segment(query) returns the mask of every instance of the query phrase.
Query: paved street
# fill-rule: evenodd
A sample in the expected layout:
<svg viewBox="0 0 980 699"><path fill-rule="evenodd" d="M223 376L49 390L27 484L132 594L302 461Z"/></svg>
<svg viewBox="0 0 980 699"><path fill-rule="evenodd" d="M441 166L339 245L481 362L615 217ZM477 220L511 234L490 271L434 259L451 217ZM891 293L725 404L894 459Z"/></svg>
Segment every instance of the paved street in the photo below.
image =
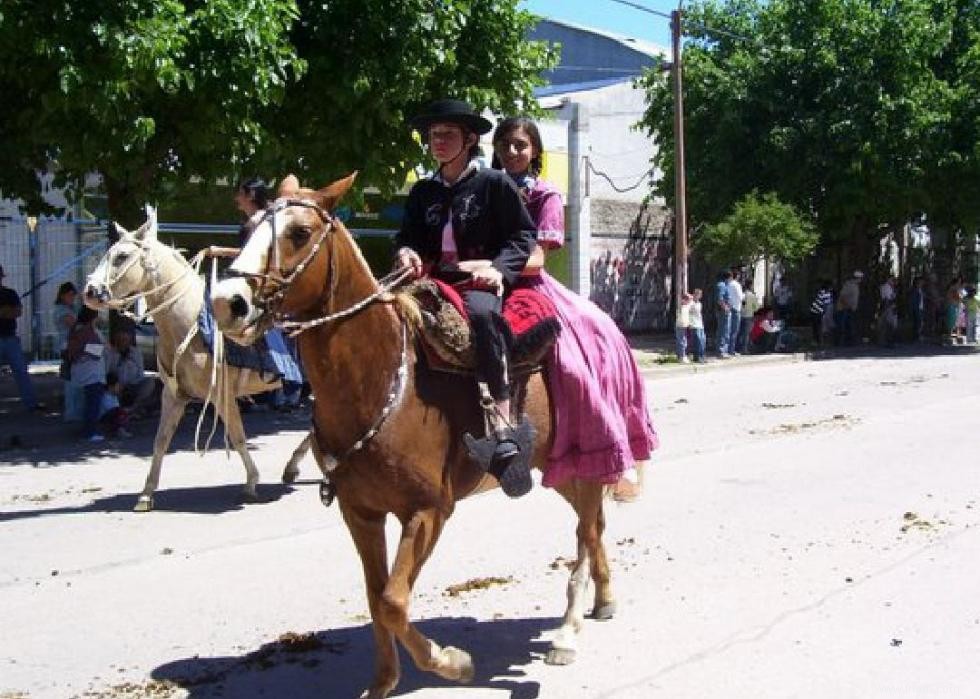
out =
<svg viewBox="0 0 980 699"><path fill-rule="evenodd" d="M566 560L575 557L572 512L553 494L541 490L516 502L494 492L461 505L418 583L412 615L435 640L472 651L476 680L465 688L417 672L405 661L400 696L425 698L545 698L786 699L791 697L952 698L976 696L977 659L980 653L980 463L977 459L980 361L974 353L922 358L904 356L763 364L704 372L678 371L653 374L647 384L663 444L647 474L647 494L636 505L609 504L607 537L620 609L616 620L586 623L577 664L566 667L545 666L546 638L565 608ZM319 504L313 464L304 464L303 481L289 489L277 484L279 470L301 434L298 420L275 426L270 415L249 415L266 504L242 506L237 498L244 471L217 450L201 461L189 448L190 419L184 426L180 452L166 459L156 513L129 513L145 474L148 437L101 451L58 450L55 464L41 450L0 452L0 698L128 697L354 698L369 679L374 658L359 564L337 510ZM491 576L505 581L450 595L449 586Z"/></svg>

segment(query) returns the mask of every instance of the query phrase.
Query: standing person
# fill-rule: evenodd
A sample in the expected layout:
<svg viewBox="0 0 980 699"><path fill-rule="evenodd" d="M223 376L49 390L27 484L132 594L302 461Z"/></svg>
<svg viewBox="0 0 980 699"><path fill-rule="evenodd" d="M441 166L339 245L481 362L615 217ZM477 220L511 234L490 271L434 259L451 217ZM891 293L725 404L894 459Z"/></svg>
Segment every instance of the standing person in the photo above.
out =
<svg viewBox="0 0 980 699"><path fill-rule="evenodd" d="M978 342L977 331L978 311L980 311L980 299L977 298L977 288L968 286L965 290L965 295L963 302L966 318L966 342L970 344L974 344Z"/></svg>
<svg viewBox="0 0 980 699"><path fill-rule="evenodd" d="M690 312L693 301L693 296L689 293L685 292L682 296L681 303L677 310L675 321L675 331L676 349L678 360L682 363L690 363L690 359L687 355L688 339L690 327Z"/></svg>
<svg viewBox="0 0 980 699"><path fill-rule="evenodd" d="M880 304L878 323L879 344L889 347L893 346L898 325L897 302L897 279L893 276L889 276L879 288Z"/></svg>
<svg viewBox="0 0 980 699"><path fill-rule="evenodd" d="M784 321L787 325L789 324L794 296L794 291L791 282L785 275L781 275L774 287L773 293L776 306L776 317Z"/></svg>
<svg viewBox="0 0 980 699"><path fill-rule="evenodd" d="M68 342L68 337L77 319L78 310L77 297L77 290L73 282L67 281L59 286L56 294L53 317L55 328L57 332L57 351L62 362L66 361L65 354ZM70 376L63 380L64 401L63 416L64 421L73 421L81 419L84 409L84 397L81 388L72 381Z"/></svg>
<svg viewBox="0 0 980 699"><path fill-rule="evenodd" d="M6 364L10 366L14 378L23 404L30 411L40 410L44 407L37 401L24 356L20 340L16 332L17 319L22 315L23 309L20 298L16 291L5 286L3 282L5 275L2 265L0 265L0 366Z"/></svg>
<svg viewBox="0 0 980 699"><path fill-rule="evenodd" d="M913 288L910 297L910 312L912 320L912 334L914 342L921 342L924 334L925 320L928 307L928 297L925 278L921 276L917 276L913 283Z"/></svg>
<svg viewBox="0 0 980 699"><path fill-rule="evenodd" d="M743 300L741 306L741 310L739 323L738 340L736 347L736 351L740 353L747 353L748 341L748 335L752 325L754 315L760 306L760 302L753 288L753 280L747 279L743 291Z"/></svg>
<svg viewBox="0 0 980 699"><path fill-rule="evenodd" d="M536 244L537 230L513 181L503 173L483 166L478 138L493 127L465 101L446 99L432 103L425 112L411 121L439 165L436 173L414 184L408 195L400 231L395 237L396 267L409 269L414 277L462 271L470 275L469 287L460 292L467 310L476 352L476 372L481 394L488 394L495 405L498 420L492 435L485 436L496 441L489 469L500 481L507 495L523 496L532 486L527 458L522 458L511 424L509 361L511 339L502 329L502 296L518 281Z"/></svg>
<svg viewBox="0 0 980 699"><path fill-rule="evenodd" d="M719 357L727 360L730 356L729 340L731 333L731 306L729 293L729 283L733 277L731 271L726 270L717 283L715 289L715 310L718 323L717 332L717 349Z"/></svg>
<svg viewBox="0 0 980 699"><path fill-rule="evenodd" d="M693 297L690 310L690 324L694 358L695 363L705 363L706 342L701 298L703 293L700 288L695 288L692 293Z"/></svg>
<svg viewBox="0 0 980 699"><path fill-rule="evenodd" d="M947 287L945 295L945 328L949 342L955 345L958 335L958 328L962 302L964 294L963 281L962 277L956 276Z"/></svg>
<svg viewBox="0 0 980 699"><path fill-rule="evenodd" d="M104 356L104 343L101 335L94 325L99 312L84 306L80 311L75 325L69 337L67 352L71 367L72 381L83 388L85 398L83 437L94 443L104 441L104 437L97 429L106 379Z"/></svg>
<svg viewBox="0 0 980 699"><path fill-rule="evenodd" d="M520 117L503 120L493 135L495 163L504 168L511 179L517 184L537 230L537 242L519 282L547 296L556 306L561 326L554 353L550 356L548 376L556 427L544 483L551 487L572 476L617 484L613 494L617 501L631 501L639 495L639 476L632 466L648 459L658 443L646 403L645 388L628 343L610 316L589 300L567 289L544 269L546 254L564 245L564 210L560 192L539 177L543 146L537 125L529 119ZM686 346L686 331L677 330L679 349L682 336Z"/></svg>
<svg viewBox="0 0 980 699"><path fill-rule="evenodd" d="M740 353L738 345L738 341L741 324L741 315L744 298L744 294L742 286L739 279L739 272L737 268L731 269L731 277L727 282L729 303L730 307L729 316L729 330L728 347L730 353L737 356Z"/></svg>
<svg viewBox="0 0 980 699"><path fill-rule="evenodd" d="M818 346L822 345L823 337L823 329L824 321L827 310L833 304L833 298L830 281L822 280L810 308L811 325L813 337L813 342Z"/></svg>
<svg viewBox="0 0 980 699"><path fill-rule="evenodd" d="M854 316L858 307L860 295L860 284L864 276L862 272L858 270L842 285L837 304L837 314L835 318L835 344L841 344L850 345L854 343Z"/></svg>

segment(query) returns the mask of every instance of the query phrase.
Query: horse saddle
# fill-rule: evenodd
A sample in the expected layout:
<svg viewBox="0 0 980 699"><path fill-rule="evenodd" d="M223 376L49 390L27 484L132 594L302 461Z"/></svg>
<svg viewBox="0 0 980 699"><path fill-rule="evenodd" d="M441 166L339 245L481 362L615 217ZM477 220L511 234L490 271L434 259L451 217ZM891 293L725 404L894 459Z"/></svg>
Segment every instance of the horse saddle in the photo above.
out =
<svg viewBox="0 0 980 699"><path fill-rule="evenodd" d="M451 373L472 374L475 366L475 353L464 302L457 289L442 280L427 277L412 283L404 290L415 302L420 312L420 343L430 368ZM502 329L511 339L510 373L513 377L536 371L554 343L560 328L554 304L546 297L533 289L516 288L505 297L502 312Z"/></svg>

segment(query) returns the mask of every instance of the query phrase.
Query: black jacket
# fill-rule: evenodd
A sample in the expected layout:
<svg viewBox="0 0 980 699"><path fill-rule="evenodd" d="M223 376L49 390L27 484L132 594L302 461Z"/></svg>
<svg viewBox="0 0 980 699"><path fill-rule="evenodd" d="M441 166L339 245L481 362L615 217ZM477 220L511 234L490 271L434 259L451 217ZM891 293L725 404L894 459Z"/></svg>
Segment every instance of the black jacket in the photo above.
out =
<svg viewBox="0 0 980 699"><path fill-rule="evenodd" d="M442 233L448 214L452 210L454 235L460 261L489 258L508 284L513 284L522 272L536 243L536 229L512 180L502 171L484 168L464 176L450 187L435 178L418 181L409 192L401 228L395 239L396 248L409 247L416 251L425 263L438 264L442 252Z"/></svg>

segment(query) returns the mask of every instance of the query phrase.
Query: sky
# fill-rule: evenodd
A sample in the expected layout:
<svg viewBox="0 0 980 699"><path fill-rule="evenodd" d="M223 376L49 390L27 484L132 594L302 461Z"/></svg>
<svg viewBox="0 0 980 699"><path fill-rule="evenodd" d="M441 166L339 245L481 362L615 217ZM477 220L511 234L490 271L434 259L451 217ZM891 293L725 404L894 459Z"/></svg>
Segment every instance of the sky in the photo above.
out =
<svg viewBox="0 0 980 699"><path fill-rule="evenodd" d="M528 10L542 16L608 31L639 39L650 41L666 48L670 43L670 25L668 19L654 15L608 0L524 0L523 5ZM678 6L676 0L629 0L635 3L667 14Z"/></svg>

